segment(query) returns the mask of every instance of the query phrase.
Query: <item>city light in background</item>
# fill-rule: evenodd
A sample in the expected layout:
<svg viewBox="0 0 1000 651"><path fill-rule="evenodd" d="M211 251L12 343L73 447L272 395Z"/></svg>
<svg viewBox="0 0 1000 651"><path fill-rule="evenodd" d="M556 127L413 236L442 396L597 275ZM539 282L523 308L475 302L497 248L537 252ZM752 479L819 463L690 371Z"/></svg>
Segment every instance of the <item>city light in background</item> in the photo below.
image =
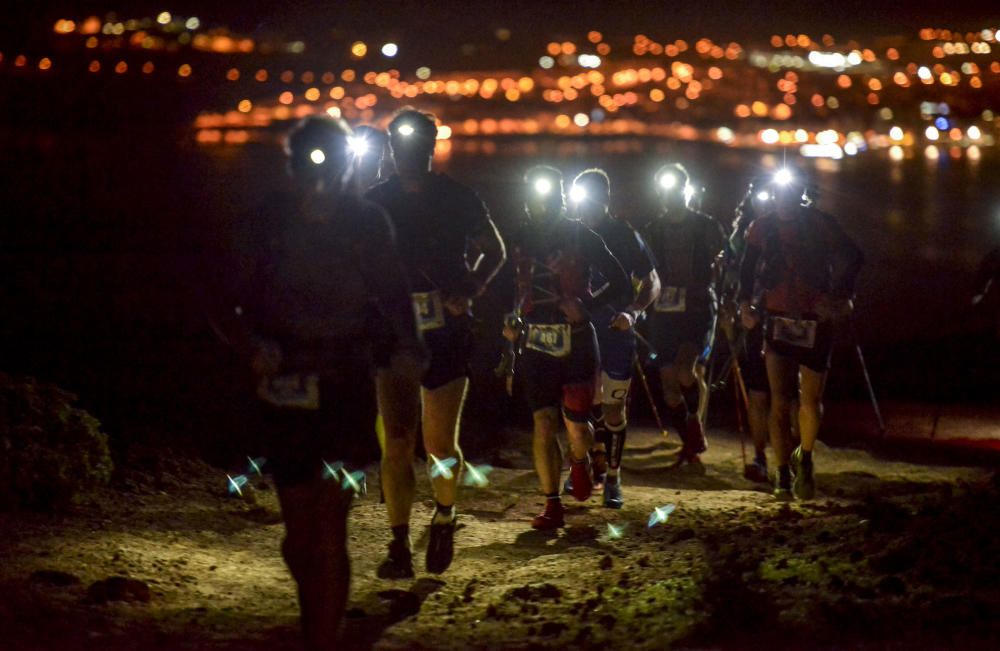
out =
<svg viewBox="0 0 1000 651"><path fill-rule="evenodd" d="M730 147L766 149L795 147L803 156L835 160L885 149L892 160L900 159L899 149L923 151L929 157L967 155L975 161L983 148L995 147L1000 93L1000 58L995 27L965 32L927 27L908 37L872 38L870 43L840 42L832 35L776 34L761 40L717 42L707 36L693 40L638 34L623 42L594 29L574 39L540 42L521 70L443 70L405 60L397 42L348 39L323 67L312 51L321 49L292 36L261 40L165 10L154 16L126 20L93 16L59 18L52 29L61 51L42 57L0 51L0 67L20 68L21 74L111 76L123 82L138 75L155 76L160 83L195 82L220 87L219 100L206 105L193 124L198 143L231 145L273 138L272 124L321 113L342 117L353 123L384 124L394 109L410 103L438 115L446 152L451 140L543 135L557 137L646 137L715 142ZM205 56L228 60L224 76L209 78L199 68L215 70L220 66ZM500 42L512 36L505 27L494 34Z"/></svg>

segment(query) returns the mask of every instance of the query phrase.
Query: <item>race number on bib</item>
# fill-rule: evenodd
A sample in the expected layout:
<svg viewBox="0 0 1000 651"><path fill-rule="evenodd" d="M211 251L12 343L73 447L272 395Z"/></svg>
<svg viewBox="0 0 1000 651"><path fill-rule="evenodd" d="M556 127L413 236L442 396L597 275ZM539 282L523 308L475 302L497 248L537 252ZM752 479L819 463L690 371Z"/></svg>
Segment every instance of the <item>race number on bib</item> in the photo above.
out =
<svg viewBox="0 0 1000 651"><path fill-rule="evenodd" d="M440 291L435 290L430 292L419 292L410 294L412 299L418 328L421 332L440 328L445 325L444 309Z"/></svg>
<svg viewBox="0 0 1000 651"><path fill-rule="evenodd" d="M655 310L658 312L677 313L686 311L686 287L682 287L664 286L655 303Z"/></svg>
<svg viewBox="0 0 1000 651"><path fill-rule="evenodd" d="M815 346L817 327L817 320L799 320L775 316L772 320L772 339L801 348L811 349Z"/></svg>
<svg viewBox="0 0 1000 651"><path fill-rule="evenodd" d="M259 398L275 406L311 410L318 410L320 406L319 377L315 375L294 374L267 378L262 378L257 389L257 394Z"/></svg>
<svg viewBox="0 0 1000 651"><path fill-rule="evenodd" d="M571 332L569 324L558 324L548 325L530 324L528 328L526 342L528 348L560 358L568 356L571 350Z"/></svg>

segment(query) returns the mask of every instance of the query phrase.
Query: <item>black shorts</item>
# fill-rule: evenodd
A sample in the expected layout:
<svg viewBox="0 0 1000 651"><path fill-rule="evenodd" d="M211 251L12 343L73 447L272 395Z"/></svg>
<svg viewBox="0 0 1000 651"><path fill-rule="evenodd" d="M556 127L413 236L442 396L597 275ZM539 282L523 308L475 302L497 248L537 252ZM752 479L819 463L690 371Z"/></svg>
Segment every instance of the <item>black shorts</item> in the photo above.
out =
<svg viewBox="0 0 1000 651"><path fill-rule="evenodd" d="M683 344L691 344L697 349L699 358L707 359L713 345L716 317L714 310L707 310L694 310L678 313L672 313L651 311L649 317L649 339L656 352L655 365L659 367L668 366L675 361Z"/></svg>
<svg viewBox="0 0 1000 651"><path fill-rule="evenodd" d="M586 417L592 406L596 380L600 362L596 333L591 324L575 328L571 335L570 354L565 357L557 357L526 347L517 359L516 372L522 376L527 401L532 412L547 408L562 406L570 418Z"/></svg>
<svg viewBox="0 0 1000 651"><path fill-rule="evenodd" d="M277 486L286 486L308 484L323 477L324 463L344 462L349 469L355 470L378 458L378 447L374 442L374 394L368 367L359 367L354 369L346 368L335 376L321 377L319 409L314 410L278 407L259 399L255 400L256 416L249 425L255 432L247 438L248 446L252 440L255 448L246 450L248 456L262 455L267 459L265 470L273 475Z"/></svg>
<svg viewBox="0 0 1000 651"><path fill-rule="evenodd" d="M767 326L765 334L766 350L785 358L793 360L799 364L819 373L826 372L829 368L833 345L833 328L831 323L827 321L818 321L814 345L810 348L795 345L782 341L774 341L773 336L773 319L775 315L771 314L766 321ZM815 319L814 315L806 317Z"/></svg>
<svg viewBox="0 0 1000 651"><path fill-rule="evenodd" d="M751 330L745 332L744 347L739 357L740 370L745 385L748 391L768 392L769 388L764 357L764 329L761 324Z"/></svg>
<svg viewBox="0 0 1000 651"><path fill-rule="evenodd" d="M423 335L429 354L429 366L422 379L422 387L432 390L441 387L456 379L468 377L470 360L474 342L471 317L466 315L455 317L447 315L444 326L431 330L424 331Z"/></svg>

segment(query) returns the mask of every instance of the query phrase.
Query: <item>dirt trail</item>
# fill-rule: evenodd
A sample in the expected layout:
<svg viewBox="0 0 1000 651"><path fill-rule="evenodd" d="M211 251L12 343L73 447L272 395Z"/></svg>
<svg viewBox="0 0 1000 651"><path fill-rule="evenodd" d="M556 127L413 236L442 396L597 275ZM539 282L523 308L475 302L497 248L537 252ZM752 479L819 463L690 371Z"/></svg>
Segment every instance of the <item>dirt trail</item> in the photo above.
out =
<svg viewBox="0 0 1000 651"><path fill-rule="evenodd" d="M352 595L344 635L345 648L551 648L777 647L884 648L997 647L1000 629L995 617L1000 601L997 485L985 469L931 466L878 459L863 451L819 447L816 453L818 499L786 506L775 502L768 489L742 479L739 440L731 433L713 432L703 474L666 469L676 448L650 429L632 432L624 466L625 509L604 510L596 497L586 504L569 503L568 527L555 535L532 531L526 521L541 508L524 432L511 432L502 467L492 471L488 488L463 490L455 565L441 578L419 571L415 581L387 582L373 577L389 537L374 475L370 475L372 495L357 502L351 516ZM94 495L70 513L59 516L0 514L0 649L297 649L295 591L277 552L282 530L273 490L254 490L249 501L225 497L225 473L198 463L163 457L148 459L117 488ZM90 583L115 575L133 577L150 585L150 601L95 603L87 596ZM415 560L422 564L431 505L425 480L414 513ZM649 513L669 503L677 507L666 523L648 529ZM609 535L609 523L623 529L620 539Z"/></svg>

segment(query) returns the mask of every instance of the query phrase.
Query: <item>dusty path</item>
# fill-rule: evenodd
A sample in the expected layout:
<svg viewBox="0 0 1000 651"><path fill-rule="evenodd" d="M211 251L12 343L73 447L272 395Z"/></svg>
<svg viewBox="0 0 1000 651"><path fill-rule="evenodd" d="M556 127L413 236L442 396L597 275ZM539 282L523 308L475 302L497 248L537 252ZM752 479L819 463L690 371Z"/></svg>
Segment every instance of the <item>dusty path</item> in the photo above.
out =
<svg viewBox="0 0 1000 651"><path fill-rule="evenodd" d="M767 489L742 479L739 442L734 435L715 431L703 474L666 470L675 448L648 429L632 434L625 464L626 507L617 512L601 508L598 501L570 506L567 528L554 536L531 531L526 522L541 507L524 433L512 433L506 467L494 470L488 489L466 489L461 499L456 564L440 578L419 571L416 581L388 582L373 578L389 536L376 492L358 502L351 516L352 594L344 638L346 648L502 648L567 647L662 648L666 647L995 648L1000 640L1000 584L997 486L985 469L910 464L877 459L862 450L817 450L818 499L786 507L775 502ZM145 461L149 472L131 472L125 487L101 492L66 516L1 515L0 525L0 649L296 649L294 589L277 553L281 530L274 491L256 490L252 502L224 497L225 475L205 465L162 457ZM134 577L151 586L150 601L95 603L86 595L92 582L114 575ZM425 480L414 512L416 557L422 564L430 506ZM648 529L649 512L668 503L677 507L667 523ZM608 523L624 529L620 539L608 537Z"/></svg>

